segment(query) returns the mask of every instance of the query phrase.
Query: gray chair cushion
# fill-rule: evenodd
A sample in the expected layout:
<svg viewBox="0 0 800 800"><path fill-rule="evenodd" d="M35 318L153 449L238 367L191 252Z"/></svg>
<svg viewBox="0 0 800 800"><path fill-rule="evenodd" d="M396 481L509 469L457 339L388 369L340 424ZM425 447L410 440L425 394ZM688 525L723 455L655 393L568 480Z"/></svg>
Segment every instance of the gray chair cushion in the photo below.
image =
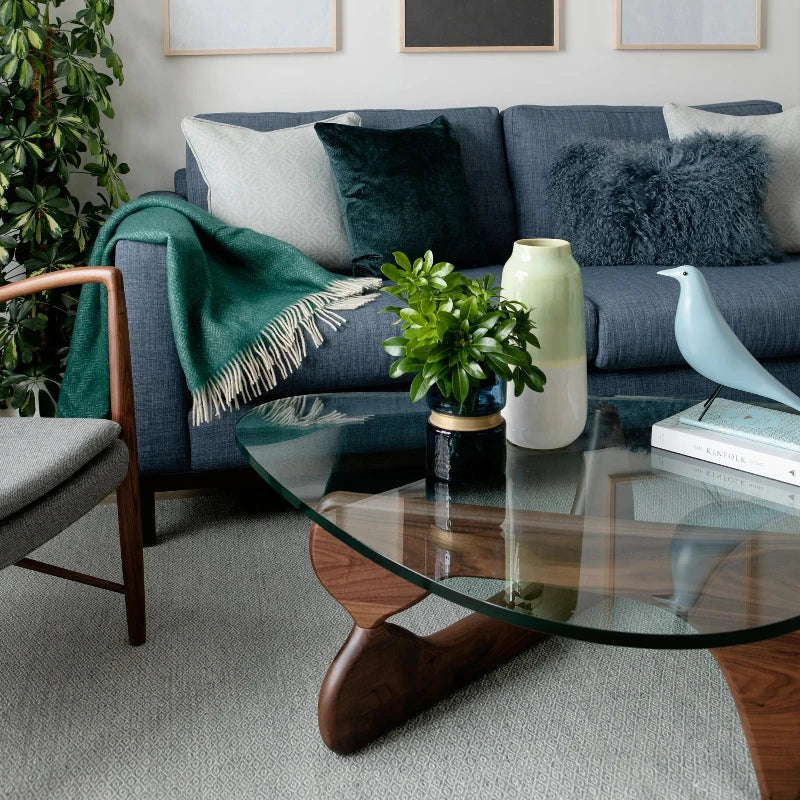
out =
<svg viewBox="0 0 800 800"><path fill-rule="evenodd" d="M658 266L594 266L583 269L584 293L598 309L598 340L594 366L607 371L678 365L685 363L677 348L673 327L679 292L678 282L657 275ZM799 357L800 351L800 257L776 265L709 268L702 270L722 315L749 350L760 360Z"/></svg>
<svg viewBox="0 0 800 800"><path fill-rule="evenodd" d="M0 418L0 451L6 455L0 478L0 519L7 517L33 502L64 482L108 447L120 434L120 425L108 420L82 419L18 418Z"/></svg>
<svg viewBox="0 0 800 800"><path fill-rule="evenodd" d="M516 207L519 238L554 236L554 223L549 207L547 192L550 169L560 148L571 142L601 137L644 142L668 137L662 106L512 106L501 113L502 117L509 171ZM780 104L767 101L747 101L700 106L699 108L723 114L750 115L777 113L783 109Z"/></svg>
<svg viewBox="0 0 800 800"><path fill-rule="evenodd" d="M311 123L352 110L361 117L362 127L388 129L410 127L429 122L442 114L447 118L459 143L467 182L477 214L480 232L486 251L487 261L475 262L476 266L504 262L509 255L516 233L513 205L508 181L499 109L490 107L467 108L424 110L400 110L394 109L362 110L350 108L340 111L333 110L296 113L273 112L255 113L221 113L201 115L204 119L266 131ZM187 200L207 209L207 188L193 155L187 146L185 175L176 179L176 190L181 192L185 184Z"/></svg>
<svg viewBox="0 0 800 800"><path fill-rule="evenodd" d="M67 481L41 497L37 501L0 521L0 569L20 559L58 534L93 508L122 482L127 472L128 464L128 450L120 439L113 439L109 445L70 477Z"/></svg>

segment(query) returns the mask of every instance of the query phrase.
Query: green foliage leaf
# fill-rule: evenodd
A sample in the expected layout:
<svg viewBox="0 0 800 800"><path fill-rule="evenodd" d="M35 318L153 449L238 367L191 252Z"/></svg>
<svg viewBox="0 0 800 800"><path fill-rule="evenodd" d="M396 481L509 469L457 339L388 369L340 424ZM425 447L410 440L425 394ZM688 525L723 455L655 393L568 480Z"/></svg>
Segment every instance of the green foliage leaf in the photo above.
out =
<svg viewBox="0 0 800 800"><path fill-rule="evenodd" d="M400 270L395 266L391 264L386 263L381 266L381 271L384 275L384 276L390 280L397 282L402 279L402 274Z"/></svg>
<svg viewBox="0 0 800 800"><path fill-rule="evenodd" d="M41 331L47 329L47 318L43 316L33 317L21 321L20 326L27 329Z"/></svg>
<svg viewBox="0 0 800 800"><path fill-rule="evenodd" d="M21 85L25 88L29 88L32 82L34 72L33 69L28 61L23 60L20 64L19 74L18 78Z"/></svg>
<svg viewBox="0 0 800 800"><path fill-rule="evenodd" d="M8 59L5 62L2 69L2 76L5 81L10 83L15 78L20 65L19 59L15 55L10 55Z"/></svg>
<svg viewBox="0 0 800 800"><path fill-rule="evenodd" d="M431 380L424 377L422 373L418 373L415 377L412 382L410 390L410 395L413 402L417 402L423 398L432 384Z"/></svg>
<svg viewBox="0 0 800 800"><path fill-rule="evenodd" d="M462 404L466 402L469 390L469 380L465 371L462 367L458 367L455 371L453 379L453 392L456 400Z"/></svg>
<svg viewBox="0 0 800 800"><path fill-rule="evenodd" d="M402 356L406 354L407 339L400 337L392 337L383 341L383 348L389 355L396 356Z"/></svg>
<svg viewBox="0 0 800 800"><path fill-rule="evenodd" d="M516 319L510 319L497 326L496 330L493 332L493 336L499 341L505 341L511 333L516 327Z"/></svg>
<svg viewBox="0 0 800 800"><path fill-rule="evenodd" d="M496 352L497 353L502 352L502 346L495 338L489 337L484 337L474 342L474 346L481 352L486 353Z"/></svg>
<svg viewBox="0 0 800 800"><path fill-rule="evenodd" d="M398 265L405 270L411 270L411 263L405 253L397 251L392 254Z"/></svg>
<svg viewBox="0 0 800 800"><path fill-rule="evenodd" d="M487 376L479 363L472 361L466 361L463 366L466 373L477 380L486 380Z"/></svg>

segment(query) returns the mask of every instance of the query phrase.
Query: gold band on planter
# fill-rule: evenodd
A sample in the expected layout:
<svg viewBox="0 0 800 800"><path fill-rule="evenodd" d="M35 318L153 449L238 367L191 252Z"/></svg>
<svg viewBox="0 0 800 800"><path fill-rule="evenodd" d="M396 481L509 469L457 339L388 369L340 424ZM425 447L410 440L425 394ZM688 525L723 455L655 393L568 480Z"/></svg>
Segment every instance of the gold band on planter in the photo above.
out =
<svg viewBox="0 0 800 800"><path fill-rule="evenodd" d="M445 414L434 411L430 411L429 422L435 427L446 430L458 432L475 432L489 430L498 426L503 422L503 416L498 412L490 415L468 417Z"/></svg>

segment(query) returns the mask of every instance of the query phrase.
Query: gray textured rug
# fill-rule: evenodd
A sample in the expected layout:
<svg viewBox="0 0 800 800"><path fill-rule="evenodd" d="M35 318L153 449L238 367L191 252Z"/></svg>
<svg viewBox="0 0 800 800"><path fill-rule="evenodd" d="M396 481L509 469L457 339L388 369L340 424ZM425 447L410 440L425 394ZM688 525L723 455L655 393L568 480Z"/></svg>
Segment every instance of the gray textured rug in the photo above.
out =
<svg viewBox="0 0 800 800"><path fill-rule="evenodd" d="M323 747L316 729L316 692L326 669L349 630L348 617L317 583L306 555L307 524L298 513L266 510L232 495L160 501L158 508L162 543L146 552L149 640L143 648L126 644L121 600L107 593L10 568L0 574L0 798L13 800L156 798L205 799L292 798L436 798L601 798L649 800L664 798L758 798L755 779L732 700L711 656L706 651L672 652L622 649L551 639L351 757L338 757ZM104 505L40 551L41 556L116 576L115 508ZM403 625L427 633L432 619L450 622L458 612L446 602L430 598L401 616Z"/></svg>

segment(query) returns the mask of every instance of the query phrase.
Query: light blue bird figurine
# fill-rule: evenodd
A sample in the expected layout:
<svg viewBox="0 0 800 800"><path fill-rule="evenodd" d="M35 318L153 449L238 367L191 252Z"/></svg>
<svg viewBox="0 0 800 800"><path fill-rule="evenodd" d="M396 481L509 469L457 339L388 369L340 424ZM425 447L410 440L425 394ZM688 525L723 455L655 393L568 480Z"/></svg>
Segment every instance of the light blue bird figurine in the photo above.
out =
<svg viewBox="0 0 800 800"><path fill-rule="evenodd" d="M724 385L725 386L766 397L800 411L800 397L791 392L762 366L739 340L720 313L705 279L699 270L689 265L658 271L658 275L674 278L680 283L680 293L674 325L678 348L684 358L693 369L719 385L706 404L706 411Z"/></svg>

